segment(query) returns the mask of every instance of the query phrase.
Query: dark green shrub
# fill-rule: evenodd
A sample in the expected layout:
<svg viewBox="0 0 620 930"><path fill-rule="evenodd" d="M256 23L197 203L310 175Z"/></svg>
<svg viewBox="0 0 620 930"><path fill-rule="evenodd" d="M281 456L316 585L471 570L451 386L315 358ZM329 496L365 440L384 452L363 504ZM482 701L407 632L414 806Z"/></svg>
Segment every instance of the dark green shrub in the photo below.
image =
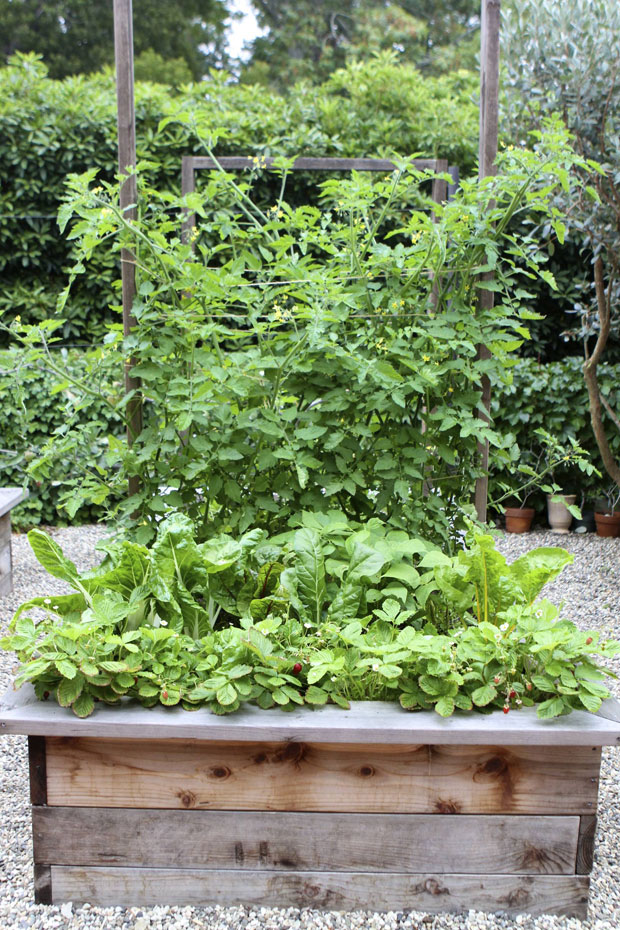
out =
<svg viewBox="0 0 620 930"><path fill-rule="evenodd" d="M102 431L118 432L122 428L120 419L103 397L119 393L121 385L111 372L96 385L102 396L85 407L80 403L69 382L59 386L57 377L40 363L27 362L23 350L8 350L0 353L0 392L3 410L0 431L0 484L4 486L27 486L31 497L12 511L12 523L18 529L40 524L61 525L68 522L67 513L58 509L58 497L62 481L84 468L95 473L106 446ZM47 479L41 482L28 477L26 471L30 462L42 454L44 446L52 434L58 435L57 454L51 462ZM74 351L64 354L63 362L70 376L81 379L86 373L87 363L83 355ZM72 522L96 522L102 518L103 510L94 502L80 508ZM61 438L69 432L77 430L78 443L63 452Z"/></svg>
<svg viewBox="0 0 620 930"><path fill-rule="evenodd" d="M512 437L522 453L539 453L539 444L534 432L542 427L563 443L573 437L584 448L590 452L592 461L599 471L604 471L591 427L587 391L583 380L582 359L568 358L558 362L540 364L533 359L521 359L512 371L512 382L507 385L497 385L493 390L492 407L495 430L506 437ZM584 494L585 501L591 503L597 495L597 490L604 481L593 475L589 477L575 467L558 472L555 477L567 493ZM605 364L600 367L600 386L602 392L617 409L620 398L620 365ZM506 462L496 459L491 469L490 498L498 497L499 479L509 466ZM610 440L615 456L620 455L620 432L610 432ZM540 497L530 505L542 506L543 501Z"/></svg>

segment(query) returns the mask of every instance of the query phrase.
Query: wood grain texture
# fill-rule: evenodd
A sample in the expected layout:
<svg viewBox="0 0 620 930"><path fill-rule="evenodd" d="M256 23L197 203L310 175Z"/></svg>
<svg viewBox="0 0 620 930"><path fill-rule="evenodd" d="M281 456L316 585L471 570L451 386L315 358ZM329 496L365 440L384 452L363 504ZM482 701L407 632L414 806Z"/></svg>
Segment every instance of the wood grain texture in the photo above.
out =
<svg viewBox="0 0 620 930"><path fill-rule="evenodd" d="M9 511L0 516L0 548L10 543L11 539L11 517Z"/></svg>
<svg viewBox="0 0 620 930"><path fill-rule="evenodd" d="M571 915L582 918L586 916L589 880L586 876L513 876L416 874L326 873L312 872L290 873L278 872L199 870L96 868L52 866L53 902L57 904L66 901L104 906L201 905L295 906L348 911L358 909L380 911L413 909L428 912L480 910L518 913Z"/></svg>
<svg viewBox="0 0 620 930"><path fill-rule="evenodd" d="M115 866L298 871L454 872L479 873L574 874L580 817L345 814L215 811L142 810L90 808L43 808L33 810L34 860L54 865Z"/></svg>
<svg viewBox="0 0 620 930"><path fill-rule="evenodd" d="M48 738L47 745L48 804L59 806L364 812L369 813L512 813L569 814L593 813L596 806L601 750L554 747L375 746L293 743L168 742Z"/></svg>
<svg viewBox="0 0 620 930"><path fill-rule="evenodd" d="M482 0L481 9L480 90L479 117L479 175L481 179L497 172L495 163L498 145L499 101L499 77L501 6L500 0ZM478 519L485 524L487 517L489 441L485 440L478 443L479 464L483 473L475 482L475 505ZM491 381L485 374L481 381L482 392L480 418L488 423L491 400ZM482 289L479 294L480 308L492 309L494 301L494 291ZM478 345L477 360L490 360L491 354L488 345ZM483 276L484 280L492 281L495 275L491 272ZM494 208L492 202L488 208Z"/></svg>
<svg viewBox="0 0 620 930"><path fill-rule="evenodd" d="M535 706L505 715L499 710L487 715L463 713L445 719L433 712L407 712L392 702L352 702L349 712L332 705L316 709L306 706L286 713L278 709L264 710L246 704L233 714L219 717L204 709L189 713L178 707L146 709L128 701L116 706L97 705L94 713L84 720L78 719L69 708L63 708L51 701L38 702L31 686L25 684L17 691L10 689L0 699L0 732L52 736L91 736L137 740L170 739L176 740L297 741L340 743L411 745L415 744L585 746L616 745L620 739L620 723L583 711L549 720L538 720Z"/></svg>
<svg viewBox="0 0 620 930"><path fill-rule="evenodd" d="M575 872L578 874L588 874L592 871L597 822L597 817L594 815L583 815L580 819L580 823Z"/></svg>
<svg viewBox="0 0 620 930"><path fill-rule="evenodd" d="M385 172L391 172L397 167L391 160L374 158L305 157L300 157L295 160L290 170L319 171L348 171L357 170ZM256 168L256 163L254 157L236 156L225 156L217 159L219 164L222 168L229 170L239 170ZM215 162L212 158L204 156L186 156L185 160L192 170L212 170L217 167ZM411 159L410 163L416 168L421 169L437 170L437 159ZM273 167L275 159L271 157L261 158L261 165L269 169Z"/></svg>
<svg viewBox="0 0 620 930"><path fill-rule="evenodd" d="M47 805L46 751L45 737L31 736L28 739L29 770L30 788L30 799L32 805Z"/></svg>
<svg viewBox="0 0 620 930"><path fill-rule="evenodd" d="M52 897L53 899L51 869L49 865L44 865L35 863L34 868L34 896L35 904L40 904L47 905L52 904Z"/></svg>

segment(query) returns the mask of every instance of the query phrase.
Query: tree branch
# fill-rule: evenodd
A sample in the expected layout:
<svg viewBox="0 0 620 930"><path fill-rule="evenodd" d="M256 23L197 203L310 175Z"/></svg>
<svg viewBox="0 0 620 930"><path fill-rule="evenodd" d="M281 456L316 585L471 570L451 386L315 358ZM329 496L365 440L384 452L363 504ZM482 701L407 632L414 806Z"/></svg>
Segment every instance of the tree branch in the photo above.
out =
<svg viewBox="0 0 620 930"><path fill-rule="evenodd" d="M602 418L602 402L597 377L597 367L601 359L609 337L611 317L611 278L606 292L604 282L603 260L599 257L595 260L594 269L595 285L597 305L600 326L596 343L590 358L585 361L583 368L585 381L588 392L591 422L594 434L605 469L614 482L620 487L620 468L610 448Z"/></svg>

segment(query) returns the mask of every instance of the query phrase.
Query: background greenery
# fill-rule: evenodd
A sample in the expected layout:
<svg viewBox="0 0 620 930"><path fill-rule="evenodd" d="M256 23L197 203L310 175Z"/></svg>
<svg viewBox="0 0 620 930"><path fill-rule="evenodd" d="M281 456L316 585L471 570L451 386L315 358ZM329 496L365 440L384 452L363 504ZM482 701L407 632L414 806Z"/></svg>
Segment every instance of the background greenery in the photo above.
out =
<svg viewBox="0 0 620 930"><path fill-rule="evenodd" d="M178 191L181 156L198 150L192 131L177 125L156 138L157 122L183 99L206 120L227 130L218 143L218 154L390 154L395 150L448 157L466 177L475 170L477 143L477 76L472 70L478 41L478 3L467 0L380 2L358 0L307 2L253 2L264 34L253 43L244 65L227 60L225 45L226 3L219 0L185 0L172 8L158 0L145 0L135 22L138 140L140 154L152 160L151 180L155 188ZM63 81L49 79L44 65L32 57L12 59L0 72L0 270L3 280L0 314L5 325L16 316L33 323L51 316L73 258L70 242L59 235L55 219L67 174L98 164L103 179L112 179L116 164L115 94L112 73L111 4L93 6L94 0L56 0L52 3L0 1L1 53L7 61L15 50L39 52L54 78L75 74ZM539 231L550 247L549 267L558 285L557 292L540 282L532 286L531 306L544 316L530 324L532 339L519 350L531 360L517 365L512 388L495 387L498 428L508 430L525 450L531 445L530 430L542 425L563 438L571 431L600 464L590 430L580 369L584 326L595 332L588 306L591 295L591 253L574 227L562 245L544 228ZM612 0L574 0L555 18L553 0L536 12L550 28L533 25L527 0L510 0L504 31L504 59L508 65L503 142L519 144L525 122L536 124L540 114L561 107L556 87L565 87L567 122L595 145L597 109L613 84L613 50L604 48L609 31L599 27L618 13ZM21 483L27 459L69 414L87 430L89 412L73 409L65 389L51 396L48 375L20 366L23 395L10 400L0 434L2 483ZM102 249L86 276L77 281L66 309L62 343L68 348L97 344L115 316L117 268L111 255ZM18 516L20 522L63 520L56 510L56 487L45 482ZM287 192L292 205L310 200L318 178L297 176ZM585 69L590 84L578 77L578 95L593 97L579 124L574 124L574 77ZM615 166L620 145L612 130L605 140L605 158ZM16 358L2 356L0 377L9 391ZM589 40L577 44L568 40L581 16ZM620 341L612 331L606 358L618 365ZM604 366L601 388L613 403L614 387ZM95 14L101 28L87 35L84 28ZM586 65L592 54L603 64L594 74ZM229 65L242 83L231 83L222 68ZM77 519L94 519L98 509L83 509ZM539 62L552 53L552 69L541 70ZM265 203L273 202L274 190L265 184ZM525 57L529 67L521 73L514 64ZM207 74L209 79L196 86L183 85ZM609 433L613 449L618 450L617 434ZM85 438L85 458L94 451ZM555 81L568 68L567 81ZM618 234L613 223L601 226ZM0 329L0 345L9 343ZM97 416L107 417L105 403Z"/></svg>
<svg viewBox="0 0 620 930"><path fill-rule="evenodd" d="M216 154L302 154L351 156L375 156L398 151L445 157L467 174L474 169L477 143L477 109L472 97L476 82L470 73L424 79L414 67L399 65L393 56L386 55L370 64L351 64L318 89L302 86L287 98L261 87L226 83L225 75L215 76L208 84L189 87L175 99L164 85L138 84L136 90L138 157L151 161L150 181L158 190L180 191L181 156L202 153L192 129L176 124L157 134L157 124L179 103L185 103L205 126L222 131ZM116 169L116 98L112 75L81 76L61 81L48 79L44 65L31 57L17 57L0 74L0 177L4 178L0 198L0 271L4 284L0 298L0 312L6 323L18 315L27 323L50 317L66 280L66 267L72 263L71 243L57 231L56 214L65 189L66 175L97 166L101 180L112 180ZM68 344L90 343L99 339L113 315L109 305L116 303L114 284L119 272L110 253L101 252L88 277L78 283L65 310L64 340ZM287 188L291 203L304 203L316 196L317 175L295 179ZM265 203L273 203L274 192L267 185L264 194Z"/></svg>

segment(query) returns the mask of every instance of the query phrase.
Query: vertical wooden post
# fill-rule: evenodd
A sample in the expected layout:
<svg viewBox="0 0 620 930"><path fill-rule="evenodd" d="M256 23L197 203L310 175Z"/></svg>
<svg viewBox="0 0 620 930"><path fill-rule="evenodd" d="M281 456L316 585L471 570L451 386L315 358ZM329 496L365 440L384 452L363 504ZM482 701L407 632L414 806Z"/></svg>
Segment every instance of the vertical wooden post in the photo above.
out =
<svg viewBox="0 0 620 930"><path fill-rule="evenodd" d="M479 153L479 175L481 179L496 172L495 163L498 144L499 91L499 70L500 0L482 0L481 13L480 92ZM488 479L486 473L488 466L489 448L488 441L478 443L479 460L485 474L476 480L475 505L479 520L486 523L487 515ZM488 422L488 413L490 409L491 387L489 378L485 375L482 380L482 403L486 413L479 415ZM480 309L490 309L493 305L494 296L492 291L480 290ZM478 359L490 359L490 351L486 345L479 345L478 350Z"/></svg>
<svg viewBox="0 0 620 930"><path fill-rule="evenodd" d="M136 163L136 144L134 94L133 32L132 0L114 0L114 31L117 97L118 155L119 174L135 168ZM123 322L124 335L128 336L135 324L132 308L136 290L135 281L135 259L130 250L122 249L121 256ZM139 379L131 377L130 372L135 360L125 360L125 393L136 392L127 407L127 439L129 446L142 430L142 402ZM135 174L129 174L120 191L120 206L129 220L135 221L137 217L137 186ZM140 488L139 476L130 476L129 481L129 495L135 494Z"/></svg>

